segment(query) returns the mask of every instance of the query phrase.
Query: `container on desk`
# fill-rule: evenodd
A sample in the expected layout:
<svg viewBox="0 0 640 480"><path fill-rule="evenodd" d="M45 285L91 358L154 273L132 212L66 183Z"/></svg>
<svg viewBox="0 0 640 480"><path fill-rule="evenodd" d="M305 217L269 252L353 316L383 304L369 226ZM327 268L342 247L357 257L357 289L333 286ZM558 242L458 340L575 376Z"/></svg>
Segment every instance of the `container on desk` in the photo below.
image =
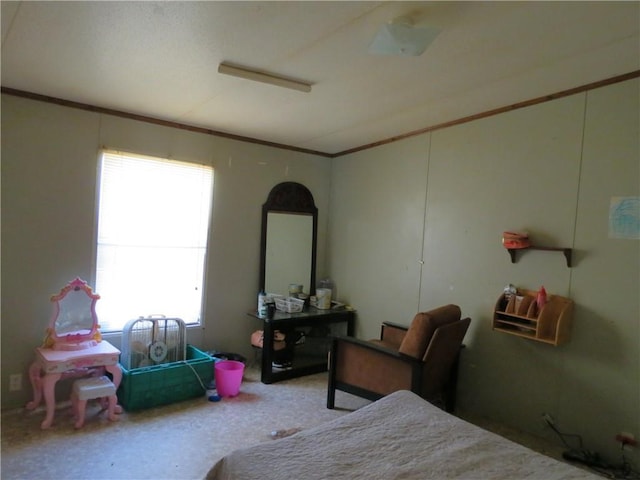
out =
<svg viewBox="0 0 640 480"><path fill-rule="evenodd" d="M303 290L303 285L301 284L290 284L288 288L288 293L290 297L293 297L298 298L298 296Z"/></svg>
<svg viewBox="0 0 640 480"><path fill-rule="evenodd" d="M304 305L304 301L297 298L291 297L283 298L285 297L275 297L275 303L276 309L282 312L289 313L297 313L302 312Z"/></svg>
<svg viewBox="0 0 640 480"><path fill-rule="evenodd" d="M331 307L331 296L332 292L331 289L323 288L317 288L316 291L316 308L323 310L330 309Z"/></svg>

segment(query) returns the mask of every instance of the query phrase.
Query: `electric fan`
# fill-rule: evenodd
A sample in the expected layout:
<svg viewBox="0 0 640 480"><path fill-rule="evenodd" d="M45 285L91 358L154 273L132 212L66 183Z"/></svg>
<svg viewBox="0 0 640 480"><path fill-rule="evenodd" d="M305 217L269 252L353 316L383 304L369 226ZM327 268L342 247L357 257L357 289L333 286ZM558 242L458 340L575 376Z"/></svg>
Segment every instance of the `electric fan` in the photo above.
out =
<svg viewBox="0 0 640 480"><path fill-rule="evenodd" d="M163 316L150 316L128 321L123 330L123 336L121 352L121 364L127 369L132 369L186 360L186 327L182 319L176 318L167 318Z"/></svg>

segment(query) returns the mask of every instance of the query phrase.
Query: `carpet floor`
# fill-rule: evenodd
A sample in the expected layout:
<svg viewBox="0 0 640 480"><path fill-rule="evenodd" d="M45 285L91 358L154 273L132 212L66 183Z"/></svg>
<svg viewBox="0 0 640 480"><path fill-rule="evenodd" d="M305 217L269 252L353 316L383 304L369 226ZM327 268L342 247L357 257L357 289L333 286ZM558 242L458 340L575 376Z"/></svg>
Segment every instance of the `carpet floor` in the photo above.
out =
<svg viewBox="0 0 640 480"><path fill-rule="evenodd" d="M53 428L41 431L40 424L45 415L42 408L32 412L21 410L3 412L1 428L1 479L6 480L31 480L46 479L69 480L147 480L185 480L202 478L218 459L236 449L264 442L274 441L272 433L280 430L293 432L315 426L349 413L370 402L342 392L336 394L336 410L326 409L327 373L317 374L268 385L260 383L258 370L247 367L239 396L216 402L208 402L208 394L170 405L134 412L123 412L117 422L110 422L97 403L88 402L85 426L78 430L74 429L70 408L60 408L56 413ZM493 428L490 424L480 425L555 458L561 450L536 438L503 428Z"/></svg>

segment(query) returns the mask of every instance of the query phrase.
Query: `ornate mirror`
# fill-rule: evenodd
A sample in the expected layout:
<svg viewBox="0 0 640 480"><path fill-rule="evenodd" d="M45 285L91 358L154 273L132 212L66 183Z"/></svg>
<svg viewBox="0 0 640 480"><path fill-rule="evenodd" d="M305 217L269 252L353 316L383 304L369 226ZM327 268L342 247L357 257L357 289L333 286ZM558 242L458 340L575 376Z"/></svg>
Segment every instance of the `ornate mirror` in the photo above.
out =
<svg viewBox="0 0 640 480"><path fill-rule="evenodd" d="M260 289L266 292L286 295L290 284L303 284L303 291L312 294L315 290L317 230L317 211L312 194L304 185L294 182L283 182L273 188L262 208L261 254L260 277Z"/></svg>
<svg viewBox="0 0 640 480"><path fill-rule="evenodd" d="M79 277L71 282L61 289L60 293L51 297L53 305L53 312L48 331L48 338L44 344L58 350L74 350L81 349L96 345L99 337L97 316L95 310L95 305L100 296L93 293L91 287Z"/></svg>

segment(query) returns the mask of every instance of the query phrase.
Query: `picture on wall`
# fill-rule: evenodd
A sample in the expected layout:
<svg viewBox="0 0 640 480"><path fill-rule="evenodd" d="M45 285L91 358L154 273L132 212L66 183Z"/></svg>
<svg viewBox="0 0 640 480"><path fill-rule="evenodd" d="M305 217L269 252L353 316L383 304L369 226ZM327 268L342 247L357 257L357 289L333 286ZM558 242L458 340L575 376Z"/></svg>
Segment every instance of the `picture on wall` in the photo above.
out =
<svg viewBox="0 0 640 480"><path fill-rule="evenodd" d="M640 239L640 197L612 197L609 212L609 237L619 239Z"/></svg>

